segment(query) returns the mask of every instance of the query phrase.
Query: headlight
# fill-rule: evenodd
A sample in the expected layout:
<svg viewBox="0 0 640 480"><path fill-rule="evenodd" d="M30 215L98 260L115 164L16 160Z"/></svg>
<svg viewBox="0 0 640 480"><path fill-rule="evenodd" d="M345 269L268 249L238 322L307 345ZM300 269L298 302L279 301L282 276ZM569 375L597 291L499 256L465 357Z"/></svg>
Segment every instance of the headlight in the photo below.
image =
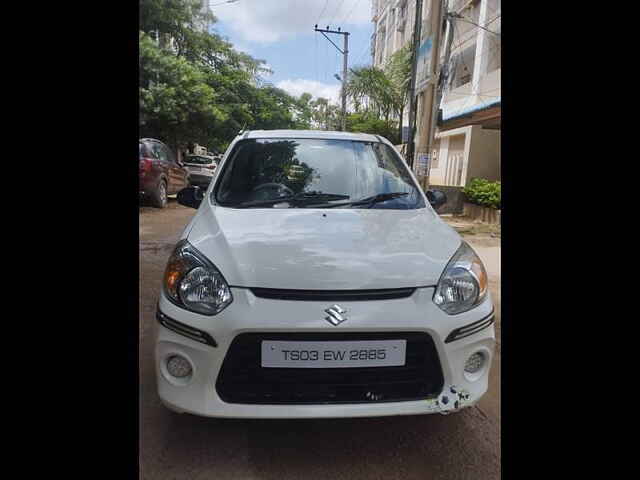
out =
<svg viewBox="0 0 640 480"><path fill-rule="evenodd" d="M233 299L229 286L222 275L212 263L185 239L179 242L168 261L164 277L164 292L171 301L181 307L194 312L209 315L214 315L220 312L230 304Z"/></svg>
<svg viewBox="0 0 640 480"><path fill-rule="evenodd" d="M449 315L458 314L469 310L483 301L486 296L488 283L487 273L480 259L467 243L463 241L462 244L447 265L439 281L433 299L434 303Z"/></svg>

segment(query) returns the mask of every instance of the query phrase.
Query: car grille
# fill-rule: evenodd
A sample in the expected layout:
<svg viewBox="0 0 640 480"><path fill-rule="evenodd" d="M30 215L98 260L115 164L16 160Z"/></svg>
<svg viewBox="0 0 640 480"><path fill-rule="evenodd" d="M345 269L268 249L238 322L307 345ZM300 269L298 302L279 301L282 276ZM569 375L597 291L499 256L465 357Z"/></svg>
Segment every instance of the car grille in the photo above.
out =
<svg viewBox="0 0 640 480"><path fill-rule="evenodd" d="M412 296L416 288L375 289L363 290L306 290L284 289L258 288L251 288L252 293L259 298L284 300L305 301L360 301L383 300L406 298Z"/></svg>
<svg viewBox="0 0 640 480"><path fill-rule="evenodd" d="M419 400L436 397L442 390L444 382L441 366L432 338L427 333L415 332L387 332L365 333L350 332L346 333L246 333L238 335L233 341L225 358L216 383L217 392L221 399L228 403L259 404L307 404L366 403ZM406 365L388 367L307 369L303 368L261 368L261 341L266 340L297 341L396 340L406 339Z"/></svg>

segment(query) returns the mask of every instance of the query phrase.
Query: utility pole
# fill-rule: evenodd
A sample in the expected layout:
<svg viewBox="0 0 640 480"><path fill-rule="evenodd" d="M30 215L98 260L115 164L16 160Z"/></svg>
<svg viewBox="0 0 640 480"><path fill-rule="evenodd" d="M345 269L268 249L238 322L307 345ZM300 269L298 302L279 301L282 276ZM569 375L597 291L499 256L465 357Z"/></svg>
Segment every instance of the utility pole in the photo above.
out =
<svg viewBox="0 0 640 480"><path fill-rule="evenodd" d="M342 131L346 131L346 87L348 63L348 40L349 32L342 32L338 26L338 31L330 30L328 25L326 29L318 29L317 23L314 28L314 31L322 33L334 46L339 52L343 54L343 63L342 86L342 125L341 127ZM343 35L343 49L340 49L325 33L330 33Z"/></svg>
<svg viewBox="0 0 640 480"><path fill-rule="evenodd" d="M431 53L430 70L427 74L428 76L428 83L424 86L422 107L421 112L421 131L418 137L416 152L426 154L430 159L433 139L439 106L437 91L441 86L438 78L440 71L440 50L443 22L446 9L446 0L430 0L430 5L429 32L433 40ZM426 175L422 176L421 181L423 188L427 188L428 174L431 162L429 160Z"/></svg>
<svg viewBox="0 0 640 480"><path fill-rule="evenodd" d="M417 53L420 42L421 32L422 0L416 0L416 5L414 26L413 39L413 49L412 53L413 59L411 72L410 93L410 99L408 117L409 136L407 146L407 162L413 170L415 153L415 143L416 109L417 105L415 91L416 77L418 56Z"/></svg>
<svg viewBox="0 0 640 480"><path fill-rule="evenodd" d="M437 83L436 97L432 107L429 135L427 145L427 152L431 155L435 138L435 129L439 116L438 114L443 95L444 89L450 73L449 70L451 47L453 40L454 28L452 17L446 9L446 0L442 0L440 19L441 26L445 19L447 23L447 42L445 48L443 64L437 63L436 74L435 78ZM425 186L429 186L430 173L432 161L429 161L426 176Z"/></svg>

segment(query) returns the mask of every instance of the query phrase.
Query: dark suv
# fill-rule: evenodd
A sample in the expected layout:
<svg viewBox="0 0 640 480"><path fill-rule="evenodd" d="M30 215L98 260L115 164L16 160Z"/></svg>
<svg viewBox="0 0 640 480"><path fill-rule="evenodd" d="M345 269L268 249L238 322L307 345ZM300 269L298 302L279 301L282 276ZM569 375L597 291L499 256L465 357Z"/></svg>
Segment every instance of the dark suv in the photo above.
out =
<svg viewBox="0 0 640 480"><path fill-rule="evenodd" d="M154 207L163 208L167 205L167 195L175 194L189 185L189 173L177 160L169 148L164 143L155 139L145 138L139 140L139 188L141 196L150 200Z"/></svg>

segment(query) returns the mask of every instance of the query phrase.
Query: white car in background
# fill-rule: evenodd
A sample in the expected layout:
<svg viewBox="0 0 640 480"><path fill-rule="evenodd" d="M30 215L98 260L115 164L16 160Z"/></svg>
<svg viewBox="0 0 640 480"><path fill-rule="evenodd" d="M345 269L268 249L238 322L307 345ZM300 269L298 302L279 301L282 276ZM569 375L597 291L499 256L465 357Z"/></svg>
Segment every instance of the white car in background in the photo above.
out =
<svg viewBox="0 0 640 480"><path fill-rule="evenodd" d="M158 306L155 348L157 387L162 402L170 409L209 417L280 418L356 417L454 412L477 402L487 390L489 372L494 353L494 309L488 289L488 276L478 255L433 210L447 200L440 191L423 193L409 168L390 142L376 135L323 131L245 131L231 143L206 192L192 186L178 193L178 202L198 209L168 261Z"/></svg>
<svg viewBox="0 0 640 480"><path fill-rule="evenodd" d="M183 162L184 166L189 173L190 183L192 185L204 188L208 187L220 159L215 156L190 154L186 156Z"/></svg>

